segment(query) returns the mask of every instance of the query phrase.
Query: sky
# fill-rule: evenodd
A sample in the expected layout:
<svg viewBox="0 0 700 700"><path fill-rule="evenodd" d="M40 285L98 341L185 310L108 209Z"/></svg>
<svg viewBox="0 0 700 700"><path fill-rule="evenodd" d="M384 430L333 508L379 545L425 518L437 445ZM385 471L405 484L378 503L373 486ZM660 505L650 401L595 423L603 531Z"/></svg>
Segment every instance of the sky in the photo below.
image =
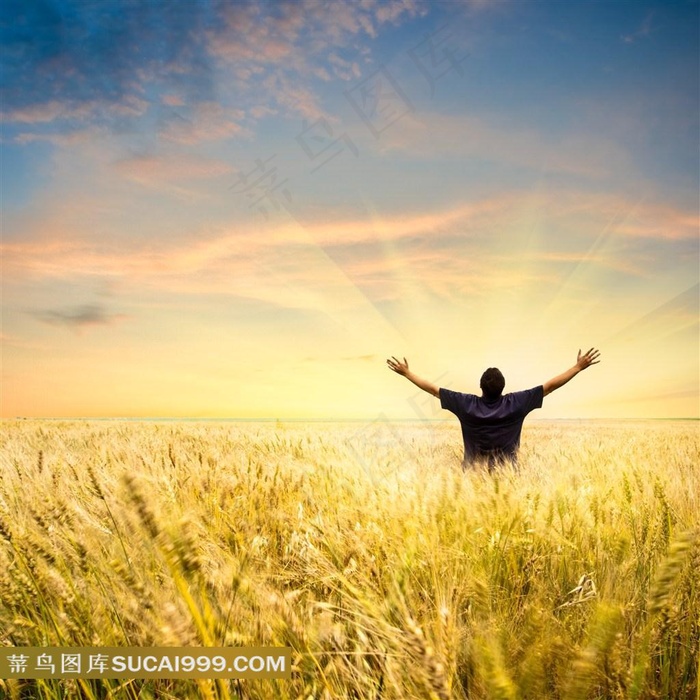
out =
<svg viewBox="0 0 700 700"><path fill-rule="evenodd" d="M441 386L479 395L479 377L488 366L502 369L508 393L539 385L574 365L578 349L600 348L602 360L546 399L533 418L698 418L699 352L699 7L698 2L496 0L400 0L232 2L217 0L6 0L1 4L2 416L354 419L450 418L438 402L387 368L386 357L406 357L413 372Z"/></svg>

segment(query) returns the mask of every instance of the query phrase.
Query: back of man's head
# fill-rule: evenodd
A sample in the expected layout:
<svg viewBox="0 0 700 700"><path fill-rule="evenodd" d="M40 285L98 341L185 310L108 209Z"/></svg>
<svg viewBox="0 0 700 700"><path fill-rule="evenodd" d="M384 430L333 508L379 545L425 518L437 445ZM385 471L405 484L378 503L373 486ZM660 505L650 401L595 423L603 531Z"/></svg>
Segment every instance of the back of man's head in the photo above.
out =
<svg viewBox="0 0 700 700"><path fill-rule="evenodd" d="M501 372L496 368L488 368L483 374L480 381L480 387L483 393L485 399L490 400L496 399L501 395L505 385L505 379Z"/></svg>

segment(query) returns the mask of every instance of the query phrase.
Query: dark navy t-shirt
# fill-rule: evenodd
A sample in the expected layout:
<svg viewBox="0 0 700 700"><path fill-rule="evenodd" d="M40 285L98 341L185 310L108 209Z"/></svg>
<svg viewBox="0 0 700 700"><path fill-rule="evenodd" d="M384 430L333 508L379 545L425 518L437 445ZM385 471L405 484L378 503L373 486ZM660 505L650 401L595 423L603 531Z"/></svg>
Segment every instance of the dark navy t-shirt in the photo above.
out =
<svg viewBox="0 0 700 700"><path fill-rule="evenodd" d="M543 402L543 385L528 390L506 394L493 401L488 401L476 395L460 393L443 388L438 389L442 408L451 411L460 420L465 448L464 457L465 464L481 457L488 458L490 467L497 460L516 459L524 418L533 410L541 407Z"/></svg>

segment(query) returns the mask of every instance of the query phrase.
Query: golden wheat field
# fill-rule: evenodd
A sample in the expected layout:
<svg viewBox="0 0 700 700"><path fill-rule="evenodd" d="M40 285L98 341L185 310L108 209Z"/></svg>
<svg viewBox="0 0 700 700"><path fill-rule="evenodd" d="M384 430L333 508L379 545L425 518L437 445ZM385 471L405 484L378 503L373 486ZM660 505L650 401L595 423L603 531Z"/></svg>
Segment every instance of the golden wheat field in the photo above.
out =
<svg viewBox="0 0 700 700"><path fill-rule="evenodd" d="M291 646L292 680L0 680L0 698L198 698L555 699L697 699L700 640L700 452L698 422L530 422L524 429L519 472L461 472L462 443L458 423L265 423L57 421L24 420L3 422L0 474L0 644L7 646Z"/></svg>

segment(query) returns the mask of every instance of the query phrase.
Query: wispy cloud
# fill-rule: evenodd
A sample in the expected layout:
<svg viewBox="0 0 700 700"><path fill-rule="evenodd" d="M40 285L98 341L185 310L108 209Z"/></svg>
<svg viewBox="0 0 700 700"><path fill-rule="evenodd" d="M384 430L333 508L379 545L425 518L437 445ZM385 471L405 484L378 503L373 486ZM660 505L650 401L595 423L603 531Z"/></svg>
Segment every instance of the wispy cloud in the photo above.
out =
<svg viewBox="0 0 700 700"><path fill-rule="evenodd" d="M319 96L313 86L314 78L326 82L334 78L345 81L357 79L361 75L360 61L366 60L369 49L362 44L362 39L375 38L382 24L396 24L427 11L425 3L414 0L397 0L388 3L367 0L357 3L341 3L325 0L305 0L301 2L280 2L269 12L263 11L260 5L229 5L224 12L224 31L209 31L207 37L209 50L220 66L238 77L237 89L256 95L259 104L273 105L285 113L306 118L331 117L324 112Z"/></svg>
<svg viewBox="0 0 700 700"><path fill-rule="evenodd" d="M235 172L235 168L223 160L190 154L145 154L117 160L113 166L116 172L128 180L146 188L163 192L185 201L199 200L210 196L205 192L194 188L190 183L223 177Z"/></svg>
<svg viewBox="0 0 700 700"><path fill-rule="evenodd" d="M302 228L296 223L240 226L220 227L219 233L194 234L187 244L161 242L157 248L148 242L149 255L137 248L142 245L136 238L129 246L123 240L119 249L107 248L104 240L92 240L88 232L59 230L51 223L58 218L56 212L47 212L34 225L35 236L28 235L22 240L4 241L0 248L7 273L20 268L33 268L36 272L69 271L88 267L106 272L154 269L176 271L203 269L220 259L258 255L264 251L311 244L324 248L337 248L396 242L429 235L432 242L451 238L478 242L493 240L493 232L516 219L523 208L536 210L543 221L550 220L560 230L573 226L577 236L584 238L593 236L621 211L634 210L634 214L614 226L614 234L623 238L688 241L696 240L699 221L697 212L681 210L665 203L642 203L630 201L619 195L560 189L536 193L511 191L429 212L404 212L366 218L350 218L311 222ZM155 181L184 178L189 175L206 177L228 166L215 160L174 156L159 158L143 157L122 161L116 166L129 175ZM171 175L167 175L169 166L174 166Z"/></svg>
<svg viewBox="0 0 700 700"><path fill-rule="evenodd" d="M79 102L74 99L71 103L54 98L48 102L10 109L3 111L2 116L5 121L26 124L39 124L57 121L84 121L92 118L103 117L109 112L121 116L139 116L145 113L148 107L148 102L134 95L127 95L119 102L111 102L103 100L91 100Z"/></svg>
<svg viewBox="0 0 700 700"><path fill-rule="evenodd" d="M437 113L423 113L417 116L406 115L384 134L380 146L380 151L389 154L397 152L406 155L428 159L476 158L489 162L532 169L539 172L554 172L596 178L607 176L629 167L630 155L615 142L600 135L578 131L556 135L509 120L501 116L487 119L466 114L456 116Z"/></svg>
<svg viewBox="0 0 700 700"><path fill-rule="evenodd" d="M110 325L117 321L127 318L124 314L109 313L106 308L97 304L86 304L83 305L53 309L36 310L29 313L45 324L65 326L74 329L81 329L85 327L101 325Z"/></svg>
<svg viewBox="0 0 700 700"><path fill-rule="evenodd" d="M215 102L203 102L196 105L183 116L185 110L171 111L169 116L165 118L159 133L165 140L186 145L192 145L208 141L216 141L250 133L240 122L244 115L243 111L235 109L227 109Z"/></svg>
<svg viewBox="0 0 700 700"><path fill-rule="evenodd" d="M10 26L0 68L5 78L2 115L6 124L25 127L11 136L15 143L25 144L41 140L61 146L71 146L88 125L118 130L125 119L144 126L156 115L162 139L184 145L249 136L258 119L277 112L307 118L327 116L313 81L357 80L370 49L362 41L374 39L382 25L393 25L426 12L429 5L419 0L396 0L387 3L368 0L353 4L324 0L283 1L275 3L167 3L156 6L105 1L99 7L82 4L77 12L63 13L49 3L23 5ZM21 27L32 27L31 35Z"/></svg>
<svg viewBox="0 0 700 700"><path fill-rule="evenodd" d="M405 213L367 219L358 218L316 223L303 228L296 224L272 227L234 225L200 233L184 242L121 240L119 246L96 240L79 231L52 239L50 232L37 223L42 238L2 243L3 273L8 282L29 277L38 280L103 276L130 285L180 294L223 294L257 299L284 307L329 309L361 301L348 296L349 285L374 301L400 298L406 284L445 299L469 295L484 296L495 290L551 283L562 276L562 264L584 264L639 277L652 273L655 262L648 249L635 247L637 241L692 243L698 231L695 216L664 204L641 204L610 195L560 191L536 195L514 192L429 213ZM542 231L552 230L534 249L522 251L515 259L501 247L492 232L521 226L518 218L522 210L536 211ZM123 166L157 185L162 179L168 163L135 160ZM608 235L617 243L611 248L594 248L599 233L621 209L627 211L636 206L633 222L617 218ZM43 320L91 319L82 313L43 316ZM188 166L183 162L180 172L184 177ZM201 163L203 176L210 165Z"/></svg>
<svg viewBox="0 0 700 700"><path fill-rule="evenodd" d="M20 145L36 142L45 142L62 147L70 147L82 144L86 144L99 135L99 131L93 128L78 129L61 133L62 132L21 132L8 140Z"/></svg>
<svg viewBox="0 0 700 700"><path fill-rule="evenodd" d="M653 31L652 20L654 16L654 11L649 11L645 16L641 23L636 30L628 34L624 34L620 37L622 42L630 44L642 39L649 37Z"/></svg>
<svg viewBox="0 0 700 700"><path fill-rule="evenodd" d="M411 0L393 0L393 2L388 2L376 5L375 16L379 23L388 22L397 23L404 12L408 12L414 15L420 11L421 3Z"/></svg>
<svg viewBox="0 0 700 700"><path fill-rule="evenodd" d="M161 83L174 82L179 91L202 98L206 96L208 64L202 43L202 28L208 20L204 4L166 3L158 6L132 3L127 6L108 0L97 5L82 3L72 11L63 11L52 3L3 3L4 12L15 14L11 19L6 16L2 68L4 78L3 101L6 120L37 124L63 120L82 120L100 118L105 121L143 114L148 103L142 80L144 76L160 75ZM187 58L189 68L186 77L169 71L170 66L182 58Z"/></svg>
<svg viewBox="0 0 700 700"><path fill-rule="evenodd" d="M145 185L156 186L178 182L224 176L233 172L234 168L223 160L194 155L173 154L171 155L145 155L122 159L115 163L116 170L128 178Z"/></svg>

